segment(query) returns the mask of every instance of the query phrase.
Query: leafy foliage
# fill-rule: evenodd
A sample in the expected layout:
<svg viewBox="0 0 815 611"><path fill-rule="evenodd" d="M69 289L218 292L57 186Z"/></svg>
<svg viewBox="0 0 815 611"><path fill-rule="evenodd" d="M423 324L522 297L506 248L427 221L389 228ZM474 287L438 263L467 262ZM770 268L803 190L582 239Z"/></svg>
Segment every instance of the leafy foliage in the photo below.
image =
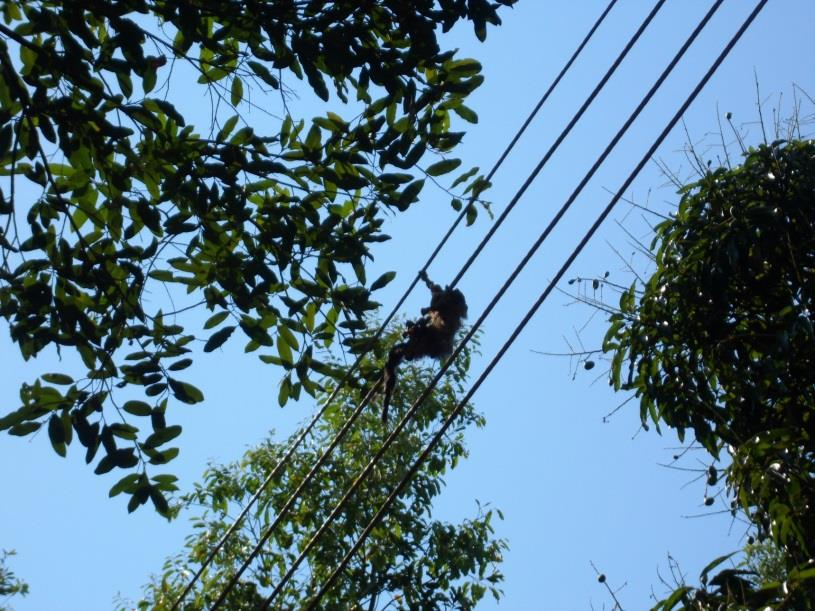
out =
<svg viewBox="0 0 815 611"><path fill-rule="evenodd" d="M489 591L498 599L503 577L496 567L506 546L503 540L493 538L492 511L480 507L478 516L455 525L430 518L433 501L442 490L444 473L467 455L463 434L468 425L483 426L483 419L469 406L456 427L435 449L382 524L375 529L338 584L320 603L323 609L470 609ZM229 609L256 609L302 548L368 461L385 434L377 410L368 409L309 487L249 570L225 603ZM461 392L468 361L464 357L427 401L414 422L384 458L307 558L307 572L298 571L274 603L280 608L300 608L329 575L408 467L442 416ZM269 441L248 452L240 462L224 466L211 466L194 492L183 497L183 508L201 512L192 520L198 532L187 539L186 552L167 561L164 574L147 587L141 609L166 609L175 601L192 573L229 526L236 509L244 505L289 446L291 441L280 444ZM313 438L293 456L292 463L270 486L186 600L191 610L209 607L281 507L364 394L364 389L340 391L338 404L329 409L327 419L319 424ZM404 364L393 408L403 411L423 389L431 372Z"/></svg>
<svg viewBox="0 0 815 611"><path fill-rule="evenodd" d="M9 611L12 609L4 604L7 599L15 595L26 596L29 592L29 588L28 584L16 577L15 573L7 567L7 559L11 556L15 555L15 551L2 550L0 557L0 611Z"/></svg>
<svg viewBox="0 0 815 611"><path fill-rule="evenodd" d="M246 352L268 349L261 359L285 368L280 404L305 392L316 396L326 366L316 357L338 338L346 340L377 305L370 294L393 277L383 277L366 288L365 264L373 244L389 239L381 230L387 210L403 211L419 199L425 179L453 171L461 162L448 156L464 134L452 129L454 118L477 120L463 101L482 81L479 63L440 49L437 32L469 19L482 41L488 24L501 23L495 10L516 0L340 1L191 3L183 0L55 1L16 0L2 3L0 31L0 212L0 313L25 360L50 347L77 355L81 374L49 373L20 388L21 407L0 419L0 430L26 436L44 427L57 454L65 455L75 436L85 448L88 464L104 449L95 472L134 468L110 492L130 494L130 511L149 500L166 513L165 493L174 490L171 476L148 477L144 466L168 463L179 451L167 445L181 430L165 421L169 401L198 404L205 394L184 379L196 341L208 353L243 335ZM347 106L351 119L330 111L307 122L289 112L292 77L303 80L319 98ZM179 109L190 98L189 87L173 90L185 71L194 73L201 92L212 100L210 126L197 129ZM477 199L488 183L473 170L458 177L459 197ZM276 122L263 105L279 93L284 113ZM212 312L198 332L199 319L184 316L205 307ZM268 114L262 124L247 122L249 110ZM153 296L167 293L169 309Z"/></svg>
<svg viewBox="0 0 815 611"><path fill-rule="evenodd" d="M764 539L763 541L748 543L745 549L745 557L741 564L753 576L753 580L758 586L762 583L773 582L781 583L785 578L786 572L785 557L782 551L775 545L771 539Z"/></svg>
<svg viewBox="0 0 815 611"><path fill-rule="evenodd" d="M807 609L815 597L815 519L815 340L813 329L815 298L815 144L811 141L779 141L746 151L742 166L714 169L683 189L677 215L657 226L654 242L656 269L639 293L635 284L620 297L620 312L613 314L603 349L613 352L612 379L616 389L633 390L639 399L641 419L673 427L682 438L688 432L716 459L725 448L731 461L725 472L734 515L739 508L751 522L760 538L771 537L784 556L786 577L783 582L766 582L757 587L739 570L725 569L707 581L712 565L703 572L703 589L681 588L656 608L670 609L681 602L692 608L713 609L722 604L754 608L768 604Z"/></svg>

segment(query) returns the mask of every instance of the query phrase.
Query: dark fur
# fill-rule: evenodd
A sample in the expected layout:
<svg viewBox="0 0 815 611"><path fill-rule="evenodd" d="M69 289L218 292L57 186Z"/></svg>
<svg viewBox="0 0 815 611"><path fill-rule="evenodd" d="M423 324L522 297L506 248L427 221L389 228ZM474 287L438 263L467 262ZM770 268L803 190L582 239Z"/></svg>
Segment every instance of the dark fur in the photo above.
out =
<svg viewBox="0 0 815 611"><path fill-rule="evenodd" d="M442 358L452 352L454 337L467 313L467 304L461 291L449 287L443 288L429 280L425 272L421 272L421 277L431 291L431 305L421 310L423 316L417 321L407 323L407 327L403 334L405 341L395 345L389 353L383 374L384 387L383 410L382 415L383 423L387 421L388 409L396 381L396 370L403 360L412 361L423 357Z"/></svg>

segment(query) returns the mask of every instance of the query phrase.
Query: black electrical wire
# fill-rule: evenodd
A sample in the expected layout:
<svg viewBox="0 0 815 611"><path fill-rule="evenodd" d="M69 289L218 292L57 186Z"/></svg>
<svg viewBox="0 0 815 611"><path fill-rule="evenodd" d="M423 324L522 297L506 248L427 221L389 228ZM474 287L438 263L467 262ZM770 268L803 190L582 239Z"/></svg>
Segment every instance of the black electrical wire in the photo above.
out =
<svg viewBox="0 0 815 611"><path fill-rule="evenodd" d="M352 547L309 603L307 609L314 609L321 599L332 585L396 499L453 422L522 331L612 210L642 169L648 162L700 92L765 5L768 0L760 0L754 9L658 137L567 259L556 275L550 282L473 386L457 405L402 479L390 494L366 527ZM263 608L268 608L269 599Z"/></svg>
<svg viewBox="0 0 815 611"><path fill-rule="evenodd" d="M324 452L281 509L273 522L268 528L255 547L226 586L211 609L215 609L222 604L229 591L236 585L239 578L249 565L259 553L265 543L280 523L287 512L337 445L371 398L376 387L375 385L351 415ZM659 0L648 15L609 69L578 112L581 117L590 103L591 103L644 31L666 0ZM547 153L547 161L577 121L573 118L561 134L556 143ZM507 210L496 221L496 226L501 224L507 216ZM477 249L479 253L486 244L488 240L482 240ZM542 168L545 160L535 170L536 175ZM528 179L523 189L527 189L532 180ZM512 207L518 200L517 195L513 200ZM475 256L471 256L468 265L474 260ZM494 232L495 226L490 233L490 237ZM457 279L462 276L460 272Z"/></svg>
<svg viewBox="0 0 815 611"><path fill-rule="evenodd" d="M213 548L171 608L171 611L175 611L187 596L203 573L240 525L252 507L269 484L279 473L334 400L339 392L357 369L365 354L359 355L329 396L322 407L298 436L262 483L232 524ZM575 61L618 0L611 0L579 45L532 110L485 178L487 182L491 180L539 111ZM417 284L423 272L427 270L466 215L469 206L475 198L471 198L467 206L463 206L462 210L389 314L380 325L372 339L378 339ZM351 425L373 395L369 392L358 408L354 411L346 424ZM323 455L327 458L345 434L347 427L343 427L327 450ZM316 466L319 468L323 461Z"/></svg>
<svg viewBox="0 0 815 611"><path fill-rule="evenodd" d="M511 211L515 206L542 169L564 140L608 81L654 17L661 8L665 0L659 0L606 73L589 96L546 153L496 221L492 226L453 280L450 286L455 286L467 271Z"/></svg>
<svg viewBox="0 0 815 611"><path fill-rule="evenodd" d="M547 227L539 239L488 306L453 353L445 362L430 384L415 402L359 476L355 480L333 511L306 545L294 563L279 582L266 605L273 599L291 577L310 549L337 516L342 507L376 464L435 386L457 356L495 306L560 219L605 158L650 99L650 98L701 29L701 24L672 63L626 123L584 180L572 198L563 206ZM664 2L658 2L620 56L625 55ZM705 23L723 0L718 0L705 19ZM522 188L526 189L532 181L528 179ZM616 68L621 60L619 57L612 68ZM536 175L543 165L539 165L534 171ZM599 91L599 87L590 95L595 96ZM546 154L547 159L551 156L552 148ZM608 81L608 74L603 78L603 82ZM573 122L566 129L572 129ZM257 545L253 553L260 549ZM518 196L512 200L517 203ZM582 113L587 105L578 112ZM485 241L478 247L483 248Z"/></svg>

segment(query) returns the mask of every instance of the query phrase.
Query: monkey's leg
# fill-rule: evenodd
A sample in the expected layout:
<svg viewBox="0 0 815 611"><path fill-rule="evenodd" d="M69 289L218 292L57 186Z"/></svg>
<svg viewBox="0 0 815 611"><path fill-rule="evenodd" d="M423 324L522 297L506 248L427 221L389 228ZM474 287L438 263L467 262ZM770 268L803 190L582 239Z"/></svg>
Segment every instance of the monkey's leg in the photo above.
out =
<svg viewBox="0 0 815 611"><path fill-rule="evenodd" d="M396 372L399 365L403 361L405 350L409 343L405 342L394 346L389 353L387 361L383 371L384 392L382 418L383 424L387 424L388 411L393 391L395 387L396 379Z"/></svg>

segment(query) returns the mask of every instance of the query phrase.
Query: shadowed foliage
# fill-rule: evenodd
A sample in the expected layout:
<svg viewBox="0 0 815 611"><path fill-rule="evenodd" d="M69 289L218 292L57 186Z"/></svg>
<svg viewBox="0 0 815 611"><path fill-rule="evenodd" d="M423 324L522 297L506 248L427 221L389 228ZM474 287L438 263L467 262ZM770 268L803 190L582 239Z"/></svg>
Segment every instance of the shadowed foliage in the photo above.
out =
<svg viewBox="0 0 815 611"><path fill-rule="evenodd" d="M815 597L815 415L815 183L815 144L811 141L778 141L746 151L742 165L708 171L696 182L685 186L677 213L657 226L654 244L656 270L643 286L634 285L620 297L620 312L613 314L603 348L613 353L612 378L615 388L633 391L639 401L642 421L672 427L683 440L687 431L716 459L726 452L724 475L734 517L739 512L749 521L758 539L771 538L781 553L786 577L781 581L755 580L750 572L727 568L714 575L710 572L729 557L716 559L703 572L701 589L684 586L656 607L669 610L680 604L695 609L742 608L810 608ZM719 476L713 466L707 476L709 486L716 486Z"/></svg>
<svg viewBox="0 0 815 611"><path fill-rule="evenodd" d="M166 411L172 401L191 404L203 401L204 393L184 379L196 346L208 353L242 336L246 352L264 350L261 360L283 367L278 403L320 391L315 378L338 375L322 356L337 339L352 343L365 315L378 306L370 294L393 279L393 272L369 282L364 271L373 244L389 239L382 229L386 212L404 210L417 201L425 182L456 170L461 162L449 154L464 136L453 123L478 120L464 100L482 81L479 63L441 48L439 35L463 20L470 21L478 38L485 40L487 24L500 24L496 9L515 0L355 1L278 1L230 0L215 2L140 0L55 2L19 0L1 3L0 46L0 312L22 357L30 360L49 348L66 357L65 371L47 373L21 387L19 407L0 418L0 430L24 436L45 428L54 450L62 456L76 438L99 475L117 468L129 471L110 492L130 494L130 511L150 499L161 513L167 513L165 493L175 489L173 475L148 476L145 466L167 464L180 450L168 445L182 430L168 422ZM452 180L451 205L460 209L468 198L468 221L475 219L478 196L488 185L474 167ZM289 108L301 80L301 90L335 106L334 110L304 121ZM197 100L208 100L203 127L191 119L201 105Z"/></svg>
<svg viewBox="0 0 815 611"><path fill-rule="evenodd" d="M496 512L480 505L476 516L456 524L431 518L432 505L443 489L445 473L467 455L463 434L469 426L483 426L483 419L469 405L455 427L435 448L382 523L376 527L344 573L318 605L322 609L471 609L488 593L499 599L502 576L498 568L507 544L493 535L492 520ZM303 609L373 516L394 485L398 482L439 422L464 391L469 352L452 367L403 434L358 490L327 532L310 551L305 562L274 601L272 608ZM370 459L372 448L378 447L386 434L376 410L365 410L350 434L320 471L227 598L225 609L259 609L265 598ZM193 492L183 497L182 507L195 515L196 532L188 538L185 552L166 561L163 574L146 587L145 599L137 605L139 609L167 609L175 602L192 575L244 505L292 442L297 433L286 443L267 442L247 452L241 461L223 466L211 466ZM209 608L326 446L361 399L363 391L343 390L310 441L294 454L291 467L274 480L185 601L187 610ZM399 415L424 390L433 370L412 364L404 365L392 407ZM399 336L393 332L387 343L392 344Z"/></svg>

